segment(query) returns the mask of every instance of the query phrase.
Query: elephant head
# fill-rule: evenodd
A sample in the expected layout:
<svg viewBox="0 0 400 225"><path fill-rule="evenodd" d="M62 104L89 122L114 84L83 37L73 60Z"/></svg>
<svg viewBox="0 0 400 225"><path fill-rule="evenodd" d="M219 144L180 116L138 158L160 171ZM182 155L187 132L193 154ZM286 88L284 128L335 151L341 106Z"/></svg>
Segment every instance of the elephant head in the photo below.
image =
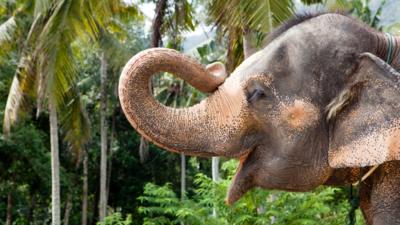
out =
<svg viewBox="0 0 400 225"><path fill-rule="evenodd" d="M232 203L253 187L298 191L307 191L325 183L335 168L369 166L400 159L399 123L400 93L395 72L380 58L385 59L389 42L385 35L373 30L351 18L337 14L324 14L297 18L285 24L270 35L270 42L265 48L248 58L225 80L225 68L220 63L205 68L192 59L173 50L160 48L146 50L133 57L124 68L119 83L119 95L122 107L129 121L139 133L159 146L171 151L200 156L220 156L240 158L240 165L229 190L227 202ZM188 108L176 109L164 106L153 98L149 86L151 75L162 71L173 73L201 91L210 93L209 97L198 104Z"/></svg>

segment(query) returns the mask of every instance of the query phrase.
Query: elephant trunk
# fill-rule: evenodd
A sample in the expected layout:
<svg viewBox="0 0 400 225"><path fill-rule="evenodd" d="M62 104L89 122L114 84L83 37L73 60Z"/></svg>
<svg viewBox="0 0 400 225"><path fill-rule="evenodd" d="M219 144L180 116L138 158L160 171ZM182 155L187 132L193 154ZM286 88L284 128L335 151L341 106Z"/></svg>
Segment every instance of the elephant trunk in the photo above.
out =
<svg viewBox="0 0 400 225"><path fill-rule="evenodd" d="M222 88L217 89L224 81L226 77L218 77L208 73L204 67L192 59L174 50L162 48L156 48L143 51L131 58L122 71L119 83L119 96L122 108L129 121L136 130L147 139L151 140L158 146L174 152L182 152L189 155L209 156L224 155L230 155L226 152L227 144L237 135L239 127L237 121L241 115L242 107L238 107L243 99L242 94L229 94ZM155 100L150 90L150 80L153 75L162 71L171 73L181 78L202 92L215 92L198 104L191 107L177 109L165 106ZM236 125L235 129L231 128L232 122Z"/></svg>

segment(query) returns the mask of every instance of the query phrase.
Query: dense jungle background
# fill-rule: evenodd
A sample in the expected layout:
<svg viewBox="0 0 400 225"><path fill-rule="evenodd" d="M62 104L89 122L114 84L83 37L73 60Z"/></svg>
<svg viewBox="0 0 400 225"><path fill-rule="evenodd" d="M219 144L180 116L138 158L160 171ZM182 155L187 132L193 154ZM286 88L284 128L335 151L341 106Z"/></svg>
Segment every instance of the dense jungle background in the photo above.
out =
<svg viewBox="0 0 400 225"><path fill-rule="evenodd" d="M192 56L204 64L220 61L231 71L256 49L262 48L269 32L296 13L336 10L348 13L373 27L396 35L400 35L400 0L233 0L0 0L0 112L2 131L0 135L0 224L83 224L120 225L141 224L347 224L350 206L348 199L349 187L336 188L322 187L310 193L294 193L256 189L247 194L239 202L229 207L224 202L227 188L239 161L221 158L203 159L166 152L142 139L129 124L120 108L116 89L121 69L130 57L143 49L160 46L173 48ZM182 107L198 103L205 95L168 74L161 74L152 80L154 94L160 102L173 107ZM363 224L362 216L357 209L356 218L357 224Z"/></svg>

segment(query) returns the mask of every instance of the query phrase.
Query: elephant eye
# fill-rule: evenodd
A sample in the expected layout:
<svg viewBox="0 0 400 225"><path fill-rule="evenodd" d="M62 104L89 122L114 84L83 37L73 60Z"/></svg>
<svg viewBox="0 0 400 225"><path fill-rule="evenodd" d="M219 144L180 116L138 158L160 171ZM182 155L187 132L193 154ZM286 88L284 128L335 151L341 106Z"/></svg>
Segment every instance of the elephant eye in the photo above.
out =
<svg viewBox="0 0 400 225"><path fill-rule="evenodd" d="M249 92L248 91L247 97L247 101L251 103L256 101L260 99L265 97L266 95L264 91L265 90L263 90L259 88L255 88L255 89Z"/></svg>

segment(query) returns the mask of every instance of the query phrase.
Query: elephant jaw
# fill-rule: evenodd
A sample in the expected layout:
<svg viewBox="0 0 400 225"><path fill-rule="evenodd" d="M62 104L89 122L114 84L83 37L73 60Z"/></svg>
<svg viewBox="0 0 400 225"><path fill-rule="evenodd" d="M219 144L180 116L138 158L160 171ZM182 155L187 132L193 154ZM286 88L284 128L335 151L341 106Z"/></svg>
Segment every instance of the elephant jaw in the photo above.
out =
<svg viewBox="0 0 400 225"><path fill-rule="evenodd" d="M271 155L267 154L264 146L260 145L249 149L246 154L240 157L240 162L235 175L230 185L225 202L229 205L231 205L240 199L246 192L255 187L258 187L270 189L277 189L287 191L301 192L310 191L325 183L330 176L332 171L330 167L327 164L327 160L322 160L321 163L314 161L308 166L301 165L301 171L295 166L291 166L295 169L288 172L286 169L290 167L286 165L281 165L282 162L278 160L273 160ZM279 164L280 170L275 167Z"/></svg>
<svg viewBox="0 0 400 225"><path fill-rule="evenodd" d="M231 205L241 198L244 194L252 188L256 186L254 182L253 181L252 172L255 170L254 167L255 166L248 162L249 155L256 149L256 147L248 149L245 154L240 157L239 165L231 183L229 187L227 195L226 200L225 199L226 204Z"/></svg>

